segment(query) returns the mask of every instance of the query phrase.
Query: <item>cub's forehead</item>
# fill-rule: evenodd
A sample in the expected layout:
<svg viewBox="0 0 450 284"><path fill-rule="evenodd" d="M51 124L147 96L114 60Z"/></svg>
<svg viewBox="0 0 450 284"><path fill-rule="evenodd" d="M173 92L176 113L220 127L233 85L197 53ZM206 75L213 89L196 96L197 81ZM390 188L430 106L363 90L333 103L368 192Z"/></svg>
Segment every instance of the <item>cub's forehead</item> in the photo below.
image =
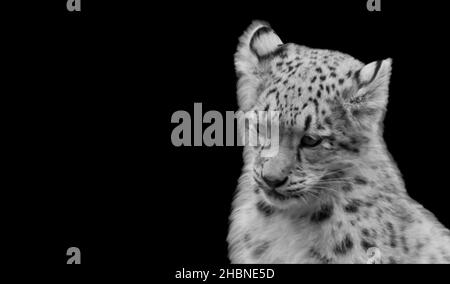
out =
<svg viewBox="0 0 450 284"><path fill-rule="evenodd" d="M363 67L363 63L346 54L335 51L310 48L293 44L285 44L279 48L267 62L270 76L265 83L264 89L260 97L260 104L266 109L279 111L281 119L287 124L299 128L305 128L315 124L328 116L330 112L329 102L340 97L345 90L353 86L355 73Z"/></svg>
<svg viewBox="0 0 450 284"><path fill-rule="evenodd" d="M315 49L294 44L285 44L277 49L271 59L271 71L279 74L298 75L305 80L304 76L310 75L316 73L320 75L329 75L333 78L335 78L339 75L347 76L346 71L351 71L363 67L363 63L349 55L341 52L323 49ZM344 72L345 74L339 74Z"/></svg>

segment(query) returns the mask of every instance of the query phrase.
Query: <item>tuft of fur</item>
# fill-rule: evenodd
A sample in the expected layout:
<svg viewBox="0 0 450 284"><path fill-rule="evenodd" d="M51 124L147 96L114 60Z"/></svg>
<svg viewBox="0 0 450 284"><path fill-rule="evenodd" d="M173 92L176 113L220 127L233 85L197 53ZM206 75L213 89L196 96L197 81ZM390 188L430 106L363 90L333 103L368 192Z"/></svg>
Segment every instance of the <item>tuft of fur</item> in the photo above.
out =
<svg viewBox="0 0 450 284"><path fill-rule="evenodd" d="M261 57L267 55L275 50L278 46L282 45L282 43L278 36L274 33L270 27L270 25L262 21L254 21L239 39L239 43L237 51L235 55L235 62L236 70L240 77L238 83L238 93L239 105L244 111L249 109L255 101L257 97L257 91L264 78L264 68L261 64Z"/></svg>

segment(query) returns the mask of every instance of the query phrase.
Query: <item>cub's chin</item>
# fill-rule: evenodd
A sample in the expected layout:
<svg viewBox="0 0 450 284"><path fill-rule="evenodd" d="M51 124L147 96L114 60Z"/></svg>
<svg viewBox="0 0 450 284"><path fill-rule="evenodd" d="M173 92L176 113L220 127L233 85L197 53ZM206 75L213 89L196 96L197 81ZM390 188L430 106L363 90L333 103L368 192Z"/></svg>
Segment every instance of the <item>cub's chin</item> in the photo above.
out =
<svg viewBox="0 0 450 284"><path fill-rule="evenodd" d="M294 194L282 194L273 189L265 188L261 188L260 193L266 203L276 208L283 210L287 210L292 209L296 210L301 209L306 209L315 204L318 199L318 195L308 194L308 189L302 189Z"/></svg>

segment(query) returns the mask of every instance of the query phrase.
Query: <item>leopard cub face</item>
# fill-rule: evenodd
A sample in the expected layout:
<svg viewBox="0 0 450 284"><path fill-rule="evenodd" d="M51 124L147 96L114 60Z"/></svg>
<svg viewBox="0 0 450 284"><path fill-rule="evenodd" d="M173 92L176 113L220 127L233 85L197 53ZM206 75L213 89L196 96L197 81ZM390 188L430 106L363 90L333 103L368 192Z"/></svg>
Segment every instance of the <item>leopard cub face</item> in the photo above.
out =
<svg viewBox="0 0 450 284"><path fill-rule="evenodd" d="M269 157L261 154L263 149L259 147L248 147L247 151L250 158L246 160L256 185L255 192L259 193L268 203L276 207L285 208L290 206L307 205L328 192L345 185L346 178L343 173L348 169L358 166L358 162L370 153L370 149L384 143L381 137L382 123L387 102L389 81L391 70L391 59L373 62L366 65L348 55L335 51L315 49L290 43L284 44L267 23L255 22L240 39L240 43L235 59L236 67L239 75L238 94L240 109L244 111L256 111L277 112L279 119L279 147L277 153Z"/></svg>

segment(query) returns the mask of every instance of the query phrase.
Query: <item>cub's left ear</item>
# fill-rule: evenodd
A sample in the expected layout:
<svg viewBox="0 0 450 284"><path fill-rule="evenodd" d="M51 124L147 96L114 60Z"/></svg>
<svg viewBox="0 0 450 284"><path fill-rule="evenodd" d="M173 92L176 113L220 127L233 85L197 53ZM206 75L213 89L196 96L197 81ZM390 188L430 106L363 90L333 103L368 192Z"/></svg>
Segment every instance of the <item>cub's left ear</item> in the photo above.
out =
<svg viewBox="0 0 450 284"><path fill-rule="evenodd" d="M372 119L379 118L386 108L388 97L388 90L391 71L392 59L389 58L384 60L373 62L364 66L353 75L356 82L356 89L355 91L347 103L351 108L351 112L355 118L360 119L368 118Z"/></svg>

